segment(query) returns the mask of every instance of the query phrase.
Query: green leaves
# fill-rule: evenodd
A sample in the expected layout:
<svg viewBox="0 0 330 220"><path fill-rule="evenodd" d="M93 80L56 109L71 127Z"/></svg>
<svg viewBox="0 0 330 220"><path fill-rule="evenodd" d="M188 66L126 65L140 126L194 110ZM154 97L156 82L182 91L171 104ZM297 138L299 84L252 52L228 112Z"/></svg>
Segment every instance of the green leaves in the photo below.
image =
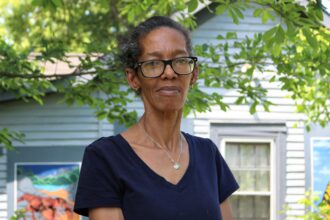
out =
<svg viewBox="0 0 330 220"><path fill-rule="evenodd" d="M217 6L216 9L215 13L218 15L222 15L228 8L228 6L226 5L221 4Z"/></svg>
<svg viewBox="0 0 330 220"><path fill-rule="evenodd" d="M226 39L237 39L237 33L235 32L227 32L226 35Z"/></svg>
<svg viewBox="0 0 330 220"><path fill-rule="evenodd" d="M24 219L26 212L26 211L24 208L22 209L15 210L14 214L10 217L10 220L17 220Z"/></svg>
<svg viewBox="0 0 330 220"><path fill-rule="evenodd" d="M96 117L129 125L136 121L136 112L127 112L126 105L134 98L133 94L125 89L126 83L117 59L118 41L136 24L145 19L154 15L178 15L178 20L188 27L195 27L197 22L193 13L203 1L196 0L186 1L182 0L174 1L167 0L157 3L151 0L138 0L116 1L98 0L94 1L48 0L32 0L30 1L20 1L12 7L11 14L6 7L0 9L5 22L0 24L1 37L0 44L0 90L11 92L26 101L35 100L42 105L45 92L55 91L63 94L65 103L71 104L88 105L95 109ZM322 15L320 8L311 0L306 8L292 0L287 1L257 0L252 5L250 0L218 0L214 11L208 11L216 16L229 16L232 20L232 28L240 31L239 23L248 16L247 9L251 9L254 17L260 18L260 24L275 23L270 29L246 38L233 31L217 36L217 44L205 44L196 46L196 52L200 59L200 78L203 86L224 90L235 90L239 93L235 104L249 106L250 113L254 114L261 106L267 112L271 103L266 99L267 93L261 82L256 81L257 75L263 78L270 68L276 71L276 75L265 79L272 83L278 80L282 83L281 89L289 91L295 101L299 104L298 111L307 115L311 122L318 122L323 125L330 121L329 102L330 69L329 65L330 49L330 31L321 25ZM48 78L44 76L44 70L39 66L40 62L65 60L66 54L71 52L87 55L79 60L81 64L78 73L90 72L90 75L82 74L78 77L62 77ZM192 111L210 111L213 104L225 111L228 107L220 93L207 92L195 86L189 94L187 104L184 110L185 115ZM104 54L110 58L94 60L90 54ZM28 59L30 52L36 52L38 62Z"/></svg>
<svg viewBox="0 0 330 220"><path fill-rule="evenodd" d="M263 12L265 10L262 8L256 8L253 13L254 18L255 17L259 17Z"/></svg>
<svg viewBox="0 0 330 220"><path fill-rule="evenodd" d="M232 18L234 23L237 24L239 24L239 20L242 19L244 19L244 14L243 12L248 6L245 1L240 0L233 3L229 1L222 1L216 8L215 12L217 15L221 15L227 11L228 16Z"/></svg>
<svg viewBox="0 0 330 220"><path fill-rule="evenodd" d="M271 11L273 9L269 8L256 8L253 13L253 16L256 17L261 17L261 20L263 24L267 23L269 19L270 20L275 21L275 18Z"/></svg>
<svg viewBox="0 0 330 220"><path fill-rule="evenodd" d="M232 18L234 23L236 24L240 23L239 22L240 15L242 15L241 13L237 13L237 11L232 9L233 8L229 8L228 11L228 15Z"/></svg>
<svg viewBox="0 0 330 220"><path fill-rule="evenodd" d="M6 128L2 128L4 129L0 130L0 145L2 145L8 150L13 150L15 149L13 145L13 141L17 141L23 143L23 140L25 136L23 133L14 131L10 131Z"/></svg>
<svg viewBox="0 0 330 220"><path fill-rule="evenodd" d="M263 34L263 39L265 42L266 43L273 43L282 44L284 41L286 37L285 35L285 31L283 29L281 25L278 25L270 29Z"/></svg>
<svg viewBox="0 0 330 220"><path fill-rule="evenodd" d="M190 0L188 3L188 11L191 12L195 11L197 8L199 3L198 0Z"/></svg>
<svg viewBox="0 0 330 220"><path fill-rule="evenodd" d="M284 42L285 38L285 33L281 25L278 25L276 31L274 39L277 44L282 44Z"/></svg>
<svg viewBox="0 0 330 220"><path fill-rule="evenodd" d="M191 112L195 113L198 112L204 112L211 111L211 106L214 105L218 105L224 111L226 111L229 107L230 106L222 101L223 97L217 93L214 93L210 94L201 90L196 87L194 87L189 91L188 98L184 107L184 116L186 116Z"/></svg>
<svg viewBox="0 0 330 220"><path fill-rule="evenodd" d="M282 49L282 46L285 42L286 38L286 34L281 25L276 25L276 26L270 29L264 33L262 38L265 43L266 47L269 51L274 57L278 57L281 53Z"/></svg>
<svg viewBox="0 0 330 220"><path fill-rule="evenodd" d="M322 200L322 197L318 196L319 192L313 192L310 190L308 190L303 198L298 201L298 204L300 204L307 208L307 211L302 215L295 215L289 214L288 217L291 218L307 219L312 220L323 220L330 216L330 211L329 204L326 200ZM329 185L327 185L325 192L327 192Z"/></svg>
<svg viewBox="0 0 330 220"><path fill-rule="evenodd" d="M266 43L269 42L270 42L270 41L274 36L274 35L276 32L278 27L276 26L266 31L263 35L263 39Z"/></svg>
<svg viewBox="0 0 330 220"><path fill-rule="evenodd" d="M308 28L303 28L302 31L307 40L307 41L311 46L316 48L318 45L317 41L315 37Z"/></svg>
<svg viewBox="0 0 330 220"><path fill-rule="evenodd" d="M249 112L251 113L249 114L255 114L256 112L256 107L258 106L259 102L258 101L254 101L250 106Z"/></svg>
<svg viewBox="0 0 330 220"><path fill-rule="evenodd" d="M63 5L63 4L62 0L51 0L53 4L57 7L62 7Z"/></svg>
<svg viewBox="0 0 330 220"><path fill-rule="evenodd" d="M274 22L275 18L272 14L271 14L269 10L265 10L260 14L262 14L261 19L262 17L262 23L264 23L264 24L268 22L268 20L273 20Z"/></svg>
<svg viewBox="0 0 330 220"><path fill-rule="evenodd" d="M292 96L291 98L296 101L298 107L298 111L307 115L309 119L306 127L308 130L308 124L313 122L325 126L330 120L329 104L330 96L330 70L328 58L330 55L330 31L319 25L318 20L321 16L316 16L316 9L302 7L293 2L284 4L258 1L262 6L254 8L253 15L262 19L261 23L265 23L270 21L276 21L274 14L280 17L278 24L261 34L257 34L252 38L247 38L243 40L237 40L235 34L229 33L216 37L220 42L216 45L210 45L204 46L200 56L214 62L209 65L203 65L203 72L201 76L206 86L219 87L227 89L234 89L240 93L234 104L241 105L249 105L249 110L251 114L255 114L259 106L264 108L265 111L270 111L269 107L273 104L266 99L267 93L260 83L253 84L255 71L262 73L272 64L272 69L276 70L276 75L269 77L269 82L272 83L278 80L282 82L282 90L289 91ZM223 13L228 10L228 15L232 17L235 24L239 19L232 7L228 2L217 7L217 13ZM232 43L228 44L227 39L234 40ZM220 57L221 62L215 62ZM300 15L305 13L306 17Z"/></svg>

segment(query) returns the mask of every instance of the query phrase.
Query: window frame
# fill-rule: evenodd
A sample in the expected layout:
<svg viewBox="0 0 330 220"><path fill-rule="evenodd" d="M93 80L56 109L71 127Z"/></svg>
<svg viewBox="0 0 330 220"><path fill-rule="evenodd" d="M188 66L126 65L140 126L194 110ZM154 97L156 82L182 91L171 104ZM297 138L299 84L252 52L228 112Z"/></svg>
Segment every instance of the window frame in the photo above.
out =
<svg viewBox="0 0 330 220"><path fill-rule="evenodd" d="M238 122L233 122L221 121L213 120L209 121L210 131L209 136L213 141L218 146L220 151L220 144L223 139L227 139L254 140L258 139L261 140L270 140L274 142L273 149L273 155L275 159L273 167L274 182L273 189L273 196L274 200L271 215L271 220L282 220L286 219L286 213L279 214L285 206L286 202L285 200L286 196L286 181L287 183L286 174L287 174L286 170L287 156L286 158L287 136L287 126L285 122L252 122L248 121Z"/></svg>
<svg viewBox="0 0 330 220"><path fill-rule="evenodd" d="M277 207L276 206L276 199L277 199L275 191L275 187L274 187L276 183L275 170L276 159L275 156L275 143L273 139L267 138L256 138L258 137L244 138L237 137L235 138L230 137L226 137L221 140L220 145L220 152L223 156L226 161L226 143L230 142L233 143L262 143L269 144L270 150L270 188L269 192L267 191L259 192L247 191L243 191L239 192L239 190L233 193L233 195L244 196L270 196L270 220L274 220L275 219Z"/></svg>

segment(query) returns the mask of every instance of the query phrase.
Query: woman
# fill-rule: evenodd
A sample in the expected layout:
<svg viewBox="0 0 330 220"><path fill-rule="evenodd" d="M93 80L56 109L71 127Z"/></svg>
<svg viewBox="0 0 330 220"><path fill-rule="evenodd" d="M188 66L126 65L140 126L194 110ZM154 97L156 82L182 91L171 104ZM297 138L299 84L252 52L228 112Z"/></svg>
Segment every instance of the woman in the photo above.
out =
<svg viewBox="0 0 330 220"><path fill-rule="evenodd" d="M139 93L143 102L145 111L139 122L124 132L118 135L99 139L86 148L82 165L76 198L75 210L78 214L87 215L93 220L172 220L229 220L233 218L227 198L237 189L238 185L228 167L215 146L209 139L199 138L180 131L180 126L184 104L190 87L196 82L198 73L197 58L192 56L191 42L188 31L180 25L169 18L157 16L149 19L137 26L130 36L122 44L122 59L126 67L125 71L129 86Z"/></svg>

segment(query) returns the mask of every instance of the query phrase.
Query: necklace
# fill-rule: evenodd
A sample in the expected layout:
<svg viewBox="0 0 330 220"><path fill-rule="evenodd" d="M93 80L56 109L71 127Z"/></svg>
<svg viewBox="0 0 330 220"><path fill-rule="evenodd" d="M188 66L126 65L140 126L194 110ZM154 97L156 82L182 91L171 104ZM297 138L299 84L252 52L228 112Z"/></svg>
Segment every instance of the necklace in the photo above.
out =
<svg viewBox="0 0 330 220"><path fill-rule="evenodd" d="M173 164L173 168L176 170L180 169L181 165L179 161L180 161L181 156L182 152L182 137L180 133L180 153L179 153L177 161L174 160L171 156L169 152L160 144L150 136L147 132L142 126L139 121L138 125L143 131L148 138L159 148L165 152L167 156Z"/></svg>

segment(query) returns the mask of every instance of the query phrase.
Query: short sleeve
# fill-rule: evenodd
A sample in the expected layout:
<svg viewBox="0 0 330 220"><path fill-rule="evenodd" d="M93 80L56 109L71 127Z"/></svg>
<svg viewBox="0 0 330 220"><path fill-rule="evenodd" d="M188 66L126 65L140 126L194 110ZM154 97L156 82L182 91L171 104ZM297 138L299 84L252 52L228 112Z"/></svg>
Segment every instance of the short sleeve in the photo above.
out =
<svg viewBox="0 0 330 220"><path fill-rule="evenodd" d="M85 150L83 158L79 180L76 194L74 210L77 214L88 216L88 212L90 208L105 207L122 207L121 185L119 180L116 176L111 165L102 151L98 146L90 145Z"/></svg>
<svg viewBox="0 0 330 220"><path fill-rule="evenodd" d="M221 203L224 201L233 193L239 188L239 186L236 180L226 162L220 153L216 146L215 145L216 151L216 163L218 174L218 185L219 199L219 203Z"/></svg>

